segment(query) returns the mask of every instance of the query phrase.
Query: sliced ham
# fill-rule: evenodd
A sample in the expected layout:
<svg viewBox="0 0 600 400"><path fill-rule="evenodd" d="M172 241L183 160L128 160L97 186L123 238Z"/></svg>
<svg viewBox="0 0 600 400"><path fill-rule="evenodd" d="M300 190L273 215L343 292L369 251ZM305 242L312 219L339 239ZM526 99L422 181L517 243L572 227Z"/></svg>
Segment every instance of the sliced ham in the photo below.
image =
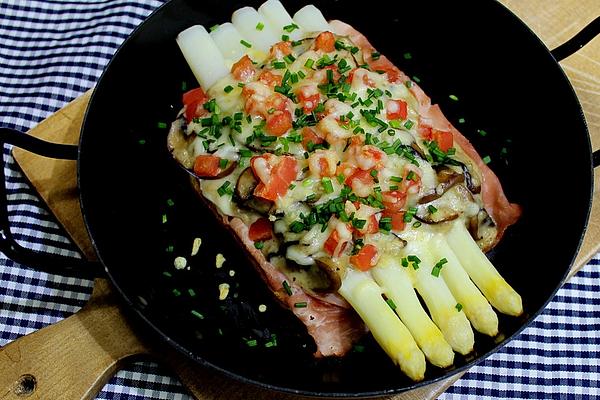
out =
<svg viewBox="0 0 600 400"><path fill-rule="evenodd" d="M443 114L438 105L432 105L431 100L418 85L413 82L410 90L419 103L419 113L422 119L421 121L430 127L438 130L451 132L454 140L471 160L481 180L481 193L484 206L496 225L497 229L496 243L500 240L507 227L515 223L520 217L522 210L520 206L509 202L504 193L499 180L493 172L484 162L467 138L454 127ZM401 71L386 57L382 55L376 60L372 60L371 54L376 50L363 35L351 26L338 20L332 20L330 25L334 32L340 35L349 37L362 51L365 59L371 69L387 71L388 79L393 82L405 82L410 79Z"/></svg>

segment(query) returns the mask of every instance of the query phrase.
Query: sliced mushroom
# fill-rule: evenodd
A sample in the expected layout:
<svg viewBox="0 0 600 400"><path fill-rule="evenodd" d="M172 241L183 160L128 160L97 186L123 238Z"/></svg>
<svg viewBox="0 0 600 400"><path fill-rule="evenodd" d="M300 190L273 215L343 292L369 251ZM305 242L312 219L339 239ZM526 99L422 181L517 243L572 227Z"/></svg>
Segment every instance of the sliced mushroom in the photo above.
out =
<svg viewBox="0 0 600 400"><path fill-rule="evenodd" d="M476 215L469 219L468 224L468 230L483 252L486 252L494 246L497 241L497 227L492 219L485 209L481 209Z"/></svg>
<svg viewBox="0 0 600 400"><path fill-rule="evenodd" d="M184 123L183 119L180 118L175 121L172 124L167 137L167 146L170 153L173 157L184 169L188 170L193 168L194 160L193 154L190 153L188 149L194 137L190 135L185 135L183 129Z"/></svg>
<svg viewBox="0 0 600 400"><path fill-rule="evenodd" d="M259 182L258 181L250 167L247 167L240 175L237 181L235 189L235 195L240 204L257 212L260 214L265 215L269 212L272 207L273 203L267 200L254 196L254 191Z"/></svg>
<svg viewBox="0 0 600 400"><path fill-rule="evenodd" d="M465 180L467 188L474 194L476 194L480 193L481 189L480 183L476 181L471 174L467 166L466 165L461 163L461 166Z"/></svg>
<svg viewBox="0 0 600 400"><path fill-rule="evenodd" d="M345 272L345 267L329 258L322 257L315 260L319 273L325 278L324 282L327 282L327 285L323 287L314 287L311 289L318 293L334 293L338 291L341 286L343 276Z"/></svg>
<svg viewBox="0 0 600 400"><path fill-rule="evenodd" d="M438 224L444 222L451 221L457 218L464 213L469 215L473 212L471 207L478 207L472 194L463 184L457 184L447 191L444 196L437 199L427 204L418 205L415 218L424 223L431 224Z"/></svg>
<svg viewBox="0 0 600 400"><path fill-rule="evenodd" d="M418 204L426 204L431 202L441 197L449 190L457 184L464 182L464 176L456 172L450 168L444 166L437 169L438 184L433 192L428 193L418 200Z"/></svg>

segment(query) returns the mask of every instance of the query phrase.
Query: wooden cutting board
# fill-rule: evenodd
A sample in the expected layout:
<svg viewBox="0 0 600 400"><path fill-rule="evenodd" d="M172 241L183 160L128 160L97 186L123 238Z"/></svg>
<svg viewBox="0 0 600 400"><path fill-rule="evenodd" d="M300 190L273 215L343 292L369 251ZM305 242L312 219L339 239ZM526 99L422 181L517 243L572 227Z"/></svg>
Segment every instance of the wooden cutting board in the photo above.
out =
<svg viewBox="0 0 600 400"><path fill-rule="evenodd" d="M144 341L128 322L108 282L97 278L91 299L81 310L69 318L14 341L0 350L0 399L19 399L26 395L31 399L92 399L123 363L137 357L150 357L167 364L196 398L204 400L229 399L298 399L294 396L277 394L239 383L197 366L165 345L155 349L156 344ZM76 166L74 161L59 161L35 156L17 149L13 154L29 179L77 245L90 260L96 258L83 224L76 191ZM518 0L504 0L503 2L520 17L552 48L568 39L600 13L600 3L596 0L567 0L549 3L543 0L531 0L525 4ZM597 65L600 61L600 39L596 39L585 48L562 63L580 98L589 126L594 149L600 148L600 70ZM77 143L83 114L91 95L87 92L34 128L29 134L58 143ZM572 273L576 271L600 249L600 202L598 198L600 175L596 172L595 200L590 225ZM456 375L443 381L391 398L395 400L434 399L460 377Z"/></svg>

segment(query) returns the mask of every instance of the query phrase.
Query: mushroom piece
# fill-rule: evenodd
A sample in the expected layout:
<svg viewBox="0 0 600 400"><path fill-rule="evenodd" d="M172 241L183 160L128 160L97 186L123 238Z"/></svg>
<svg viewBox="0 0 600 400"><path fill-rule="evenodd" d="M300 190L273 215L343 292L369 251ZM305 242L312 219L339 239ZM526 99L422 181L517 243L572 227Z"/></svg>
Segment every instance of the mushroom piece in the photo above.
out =
<svg viewBox="0 0 600 400"><path fill-rule="evenodd" d="M186 135L183 128L184 124L183 119L180 118L173 122L167 136L167 146L170 153L179 166L195 178L200 179L211 180L220 179L231 174L236 168L238 164L237 161L228 161L227 166L219 171L219 173L213 176L205 176L197 174L194 170L194 163L196 158L191 150L190 152L190 146L195 138L195 135Z"/></svg>
<svg viewBox="0 0 600 400"><path fill-rule="evenodd" d="M474 194L477 194L481 192L481 185L477 182L475 181L468 168L465 164L460 163L461 169L462 169L466 184L467 188Z"/></svg>
<svg viewBox="0 0 600 400"><path fill-rule="evenodd" d="M439 198L427 204L422 204L417 207L417 211L414 217L421 222L429 224L438 224L456 219L473 205L475 201L471 192L463 184L458 184L446 191L444 198ZM451 196L446 202L446 196Z"/></svg>
<svg viewBox="0 0 600 400"><path fill-rule="evenodd" d="M316 265L321 275L326 279L323 280L329 284L325 287L315 287L311 289L318 293L336 293L342 285L342 277L345 273L345 267L329 258L321 257L316 259L315 258Z"/></svg>
<svg viewBox="0 0 600 400"><path fill-rule="evenodd" d="M445 166L437 169L438 184L434 191L427 194L418 200L418 204L426 204L431 202L441 197L449 190L457 184L464 182L465 178L464 176Z"/></svg>
<svg viewBox="0 0 600 400"><path fill-rule="evenodd" d="M239 175L235 188L235 196L242 205L255 211L266 216L272 207L272 202L254 196L254 191L259 182L258 181L250 167L248 167Z"/></svg>

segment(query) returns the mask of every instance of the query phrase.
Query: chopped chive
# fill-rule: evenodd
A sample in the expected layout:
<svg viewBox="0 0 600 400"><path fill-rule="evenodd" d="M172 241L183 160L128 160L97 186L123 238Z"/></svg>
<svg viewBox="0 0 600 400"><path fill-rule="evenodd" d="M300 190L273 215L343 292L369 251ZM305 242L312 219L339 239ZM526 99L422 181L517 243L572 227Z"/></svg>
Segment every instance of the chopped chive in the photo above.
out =
<svg viewBox="0 0 600 400"><path fill-rule="evenodd" d="M282 35L281 38L281 40L286 42L289 41L289 35Z"/></svg>
<svg viewBox="0 0 600 400"><path fill-rule="evenodd" d="M439 277L440 272L443 266L448 262L446 258L443 258L435 264L432 270L431 274L435 277Z"/></svg>
<svg viewBox="0 0 600 400"><path fill-rule="evenodd" d="M412 54L409 52L407 52L403 54L404 59L408 60L412 59Z"/></svg>
<svg viewBox="0 0 600 400"><path fill-rule="evenodd" d="M239 82L237 85L238 87L242 88L246 85L242 82Z"/></svg>
<svg viewBox="0 0 600 400"><path fill-rule="evenodd" d="M313 193L309 195L308 195L305 200L307 202L312 202L316 200L316 195L317 194Z"/></svg>
<svg viewBox="0 0 600 400"><path fill-rule="evenodd" d="M386 302L390 308L394 311L395 311L397 307L391 298L387 298L389 299L386 299Z"/></svg>
<svg viewBox="0 0 600 400"><path fill-rule="evenodd" d="M188 293L190 297L195 297L196 295L196 291L195 293L194 289L190 288L188 289Z"/></svg>
<svg viewBox="0 0 600 400"><path fill-rule="evenodd" d="M491 157L489 155L485 155L487 156L483 157L482 161L486 164L489 164L491 161Z"/></svg>
<svg viewBox="0 0 600 400"><path fill-rule="evenodd" d="M166 247L165 251L169 253L172 253L174 250L174 246L172 245L170 245Z"/></svg>
<svg viewBox="0 0 600 400"><path fill-rule="evenodd" d="M296 47L302 44L302 40L295 40L297 41L292 41L291 43L293 47Z"/></svg>
<svg viewBox="0 0 600 400"><path fill-rule="evenodd" d="M286 68L286 64L285 62L274 61L271 65L276 69L284 69Z"/></svg>
<svg viewBox="0 0 600 400"><path fill-rule="evenodd" d="M261 31L263 30L265 26L263 22L258 22L255 28L257 29L255 30Z"/></svg>
<svg viewBox="0 0 600 400"><path fill-rule="evenodd" d="M174 206L175 203L174 202L170 197L168 200L167 198L167 205L171 207Z"/></svg>
<svg viewBox="0 0 600 400"><path fill-rule="evenodd" d="M291 64L295 61L295 57L292 54L288 54L283 58L285 62L289 63L287 64Z"/></svg>
<svg viewBox="0 0 600 400"><path fill-rule="evenodd" d="M412 79L414 81L417 83L420 83L421 81L417 76L413 76Z"/></svg>
<svg viewBox="0 0 600 400"><path fill-rule="evenodd" d="M293 190L296 186L295 184L290 184L288 188L289 190Z"/></svg>
<svg viewBox="0 0 600 400"><path fill-rule="evenodd" d="M252 340L248 340L246 341L246 345L249 347L256 347L257 345L257 340L253 339Z"/></svg>
<svg viewBox="0 0 600 400"><path fill-rule="evenodd" d="M391 176L390 179L390 181L397 182L402 182L403 178L396 176Z"/></svg>
<svg viewBox="0 0 600 400"><path fill-rule="evenodd" d="M464 124L465 122L465 118L459 118L458 121L460 124Z"/></svg>
<svg viewBox="0 0 600 400"><path fill-rule="evenodd" d="M241 157L250 157L252 156L252 152L250 150L246 149L240 149L239 153Z"/></svg>
<svg viewBox="0 0 600 400"><path fill-rule="evenodd" d="M143 145L147 142L146 141L145 139L142 139L138 140L138 143L142 145Z"/></svg>
<svg viewBox="0 0 600 400"><path fill-rule="evenodd" d="M409 171L409 172L406 177L406 180L414 180L415 175L414 172L415 171Z"/></svg>
<svg viewBox="0 0 600 400"><path fill-rule="evenodd" d="M306 76L304 72L302 71L298 71L297 75L301 78L299 79L304 79Z"/></svg>
<svg viewBox="0 0 600 400"><path fill-rule="evenodd" d="M418 228L423 224L419 221L415 221L417 222L414 222L412 226L415 228Z"/></svg>
<svg viewBox="0 0 600 400"><path fill-rule="evenodd" d="M438 210L435 206L431 205L430 204L427 208L430 214L433 214L437 212Z"/></svg>
<svg viewBox="0 0 600 400"><path fill-rule="evenodd" d="M181 294L181 293L178 289L174 288L172 291L172 292L175 297L179 297Z"/></svg>
<svg viewBox="0 0 600 400"><path fill-rule="evenodd" d="M454 101L458 101L459 100L457 96L452 94L448 96L450 97L449 98Z"/></svg>
<svg viewBox="0 0 600 400"><path fill-rule="evenodd" d="M458 303L457 303L455 307L458 312L460 312L463 308L462 304Z"/></svg>
<svg viewBox="0 0 600 400"><path fill-rule="evenodd" d="M167 221L167 216L166 214L162 214L162 219L161 219L163 224L165 224Z"/></svg>
<svg viewBox="0 0 600 400"><path fill-rule="evenodd" d="M221 169L225 169L227 167L229 160L225 159L220 159L219 162L219 168Z"/></svg>
<svg viewBox="0 0 600 400"><path fill-rule="evenodd" d="M418 256L414 255L410 255L407 257L408 261L418 263L422 262L421 261Z"/></svg>
<svg viewBox="0 0 600 400"><path fill-rule="evenodd" d="M288 282L285 279L282 283L283 288L288 295L289 296L293 295L292 294L292 291L290 286Z"/></svg>
<svg viewBox="0 0 600 400"><path fill-rule="evenodd" d="M182 81L181 84L181 91L187 91L187 83L186 81Z"/></svg>
<svg viewBox="0 0 600 400"><path fill-rule="evenodd" d="M219 27L219 24L216 24L214 25L209 28L210 32L214 31L215 30Z"/></svg>
<svg viewBox="0 0 600 400"><path fill-rule="evenodd" d="M172 276L172 274L171 273L167 271L163 271L163 273L162 274L167 277L171 278Z"/></svg>
<svg viewBox="0 0 600 400"><path fill-rule="evenodd" d="M334 190L333 187L331 180L328 178L322 178L321 183L325 192L325 193L330 194L328 193L333 193Z"/></svg>
<svg viewBox="0 0 600 400"><path fill-rule="evenodd" d="M294 307L297 308L303 308L307 307L307 302L298 302L294 304Z"/></svg>
<svg viewBox="0 0 600 400"><path fill-rule="evenodd" d="M357 229L363 229L367 221L363 219L358 219L354 218L352 221L352 226Z"/></svg>
<svg viewBox="0 0 600 400"><path fill-rule="evenodd" d="M228 86L224 87L224 89L223 89L225 93L230 93L234 88L230 85L226 85Z"/></svg>
<svg viewBox="0 0 600 400"><path fill-rule="evenodd" d="M399 186L397 185L390 185L389 188L390 191L395 191L399 189Z"/></svg>
<svg viewBox="0 0 600 400"><path fill-rule="evenodd" d="M401 261L401 265L406 268L407 267L409 266L409 262L408 262L407 258L402 258Z"/></svg>
<svg viewBox="0 0 600 400"><path fill-rule="evenodd" d="M164 122L158 122L157 124L158 128L162 129L166 129L167 128L167 124Z"/></svg>
<svg viewBox="0 0 600 400"><path fill-rule="evenodd" d="M487 133L486 131L482 129L478 129L477 131L479 135L482 135L480 136L484 137L488 134Z"/></svg>
<svg viewBox="0 0 600 400"><path fill-rule="evenodd" d="M365 350L365 346L361 345L356 345L353 347L353 351L360 353L364 352Z"/></svg>
<svg viewBox="0 0 600 400"><path fill-rule="evenodd" d="M312 59L307 59L307 60L304 65L304 66L308 68L312 68L314 64L314 60Z"/></svg>
<svg viewBox="0 0 600 400"><path fill-rule="evenodd" d="M293 23L292 24L284 26L283 29L285 31L289 33L293 32L294 30L299 29L299 26Z"/></svg>
<svg viewBox="0 0 600 400"><path fill-rule="evenodd" d="M345 177L343 173L341 173L336 177L339 183L342 184L345 182Z"/></svg>
<svg viewBox="0 0 600 400"><path fill-rule="evenodd" d="M249 48L253 47L252 46L251 44L243 39L241 41L240 39L240 44L241 44L246 47Z"/></svg>
<svg viewBox="0 0 600 400"><path fill-rule="evenodd" d="M409 120L407 120L404 124L404 126L405 128L410 130L414 125L413 121Z"/></svg>
<svg viewBox="0 0 600 400"><path fill-rule="evenodd" d="M264 247L264 242L260 241L256 241L255 243L254 241L254 246L255 248L260 250L261 249Z"/></svg>
<svg viewBox="0 0 600 400"><path fill-rule="evenodd" d="M372 60L377 60L380 58L381 54L378 52L372 52L371 56Z"/></svg>
<svg viewBox="0 0 600 400"><path fill-rule="evenodd" d="M204 319L203 313L202 315L201 313L197 311L192 309L191 311L191 315L192 314L196 317L202 320Z"/></svg>

